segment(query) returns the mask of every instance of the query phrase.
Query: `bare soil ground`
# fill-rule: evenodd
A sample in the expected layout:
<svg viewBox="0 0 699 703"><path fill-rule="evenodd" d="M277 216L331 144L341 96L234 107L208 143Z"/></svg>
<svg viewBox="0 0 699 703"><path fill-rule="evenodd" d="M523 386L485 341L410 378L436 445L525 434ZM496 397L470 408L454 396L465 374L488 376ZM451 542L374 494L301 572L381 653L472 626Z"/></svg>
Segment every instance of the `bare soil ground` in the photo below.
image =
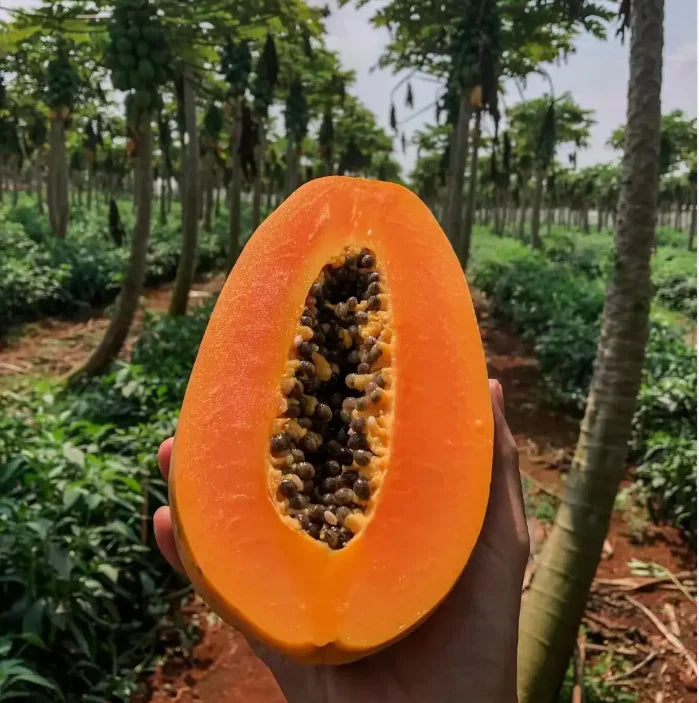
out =
<svg viewBox="0 0 699 703"><path fill-rule="evenodd" d="M628 500L615 511L584 619L586 638L580 640L578 654L584 658L587 677L595 677L618 689L637 695L638 703L696 703L696 682L689 660L696 660L696 554L687 547L674 529L650 524L643 510ZM579 419L547 405L540 391L538 366L528 346L492 318L487 301L476 292L475 300L490 373L503 384L509 422L520 450L520 464L529 512L530 533L537 552L551 530L551 522L575 448ZM211 613L197 596L183 606L182 617L200 634L191 646L163 644L164 656L146 683L147 692L134 698L134 703L282 703L285 699L268 670L254 655L242 636ZM46 320L23 327L22 334L0 349L0 376L63 374L80 361L98 342L109 320L100 313L86 322ZM166 310L171 286L167 286L145 292L142 309L124 354L128 354L139 329L144 310ZM202 301L220 288L224 277L217 276L195 285L193 301ZM658 565L650 576L640 575L629 564L633 560ZM525 580L525 593L537 564L533 558Z"/></svg>

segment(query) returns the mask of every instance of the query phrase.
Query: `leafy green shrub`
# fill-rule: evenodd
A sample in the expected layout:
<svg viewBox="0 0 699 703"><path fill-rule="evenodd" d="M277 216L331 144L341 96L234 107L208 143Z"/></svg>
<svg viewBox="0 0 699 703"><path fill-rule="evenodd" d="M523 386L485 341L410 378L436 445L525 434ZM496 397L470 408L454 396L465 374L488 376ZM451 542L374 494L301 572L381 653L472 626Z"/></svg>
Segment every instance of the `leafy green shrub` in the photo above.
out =
<svg viewBox="0 0 699 703"><path fill-rule="evenodd" d="M70 268L63 264L54 265L50 254L34 241L25 236L21 228L0 218L0 227L6 237L3 247L3 254L0 258L0 335L5 327L28 316L44 313L63 297L63 291L70 276Z"/></svg>
<svg viewBox="0 0 699 703"><path fill-rule="evenodd" d="M697 503L696 440L683 437L677 437L659 431L651 436L645 444L645 453L640 464L636 470L636 475L645 488L648 495L647 504L653 518L657 521L663 520L671 522L686 532L694 542L696 538L697 520Z"/></svg>
<svg viewBox="0 0 699 703"><path fill-rule="evenodd" d="M19 206L8 210L4 217L0 212L0 227L3 233L3 256L0 261L0 336L12 324L49 315L68 316L110 303L117 296L128 252L128 244L121 248L115 248L107 233L107 216L103 205L92 211L79 208L72 208L69 233L65 239L57 239L50 234L44 217L39 215L33 202L22 202ZM177 210L173 210L166 225L153 224L147 255L146 285L154 285L174 279L176 273L181 243ZM210 232L202 232L199 241L198 272L220 269L224 267L227 230L225 218L219 218ZM129 209L121 205L125 222L130 218ZM249 223L249 211L243 210L243 224Z"/></svg>
<svg viewBox="0 0 699 703"><path fill-rule="evenodd" d="M678 437L690 438L696 436L697 377L696 366L696 351L688 346L677 332L668 325L653 321L649 331L643 381L639 394L634 422L634 437L632 445L638 455L642 450L644 439L658 432L666 432Z"/></svg>
<svg viewBox="0 0 699 703"><path fill-rule="evenodd" d="M697 310L696 271L696 253L667 246L658 248L652 260L652 279L654 286L656 299L669 308L682 313L692 318L696 317Z"/></svg>
<svg viewBox="0 0 699 703"><path fill-rule="evenodd" d="M526 339L533 340L543 376L552 395L561 401L574 403L582 407L591 375L599 327L599 318L603 303L603 287L599 281L592 281L562 265L548 261L544 255L521 246L516 248L509 247L501 252L502 258L488 258L484 261L478 260L471 269L471 281L488 295L494 305L496 313L505 319ZM490 256L497 256L498 250L492 249Z"/></svg>
<svg viewBox="0 0 699 703"><path fill-rule="evenodd" d="M154 507L166 501L166 489L154 463L158 444L174 430L177 414L198 346L211 310L211 305L198 308L182 319L148 317L131 364L120 362L108 376L90 381L79 390L58 392L44 382L23 393L6 393L0 400L4 413L0 415L0 641L0 699L24 697L34 701L128 701L136 676L151 660L159 630L168 620L170 592L183 584L157 554L147 527Z"/></svg>
<svg viewBox="0 0 699 703"><path fill-rule="evenodd" d="M533 341L545 385L553 398L583 409L593 369L604 297L604 284L600 278L593 278L568 262L553 263L542 253L529 250L523 244L485 235L481 237L470 271L470 280L488 295L493 305L494 313L504 319L525 338ZM696 522L696 492L693 448L696 442L696 352L686 344L679 329L652 317L650 327L642 385L639 392L630 448L633 461L643 458L639 478L647 486L656 517L668 520L690 532ZM683 448L675 455L658 449L658 433L670 438L671 446ZM674 482L669 495L670 476ZM558 243L561 251L568 245Z"/></svg>

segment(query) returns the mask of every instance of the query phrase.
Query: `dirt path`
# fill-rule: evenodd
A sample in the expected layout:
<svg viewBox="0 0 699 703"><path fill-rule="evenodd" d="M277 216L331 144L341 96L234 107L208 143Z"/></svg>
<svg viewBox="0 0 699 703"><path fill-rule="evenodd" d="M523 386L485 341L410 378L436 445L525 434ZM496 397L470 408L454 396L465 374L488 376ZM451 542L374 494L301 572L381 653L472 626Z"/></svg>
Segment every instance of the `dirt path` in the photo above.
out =
<svg viewBox="0 0 699 703"><path fill-rule="evenodd" d="M585 653L586 669L624 691L637 694L639 703L696 703L696 682L686 662L638 605L645 606L692 654L696 652L696 606L669 580L653 583L633 573L629 564L632 559L657 564L678 575L689 573L686 583L696 593L696 556L685 547L674 529L649 525L641 512L630 503L615 513L584 621L588 632ZM475 300L490 373L503 384L509 422L520 450L520 468L524 479L532 538L537 550L546 539L575 446L579 420L547 406L539 390L539 369L530 349L491 318L487 301L476 293ZM215 617L197 597L183 608L183 617L202 634L197 644L185 648L180 645L165 648L165 656L147 682L147 695L134 697L134 703L283 703L285 699L268 670L253 654L242 636ZM47 320L24 327L24 335L0 350L0 376L62 374L81 360L98 342L109 320L100 315L84 323ZM144 310L166 310L171 286L146 291L130 343L136 338ZM195 284L194 301L203 301L222 286L222 276ZM623 673L644 662L632 676L625 678Z"/></svg>
<svg viewBox="0 0 699 703"><path fill-rule="evenodd" d="M109 323L109 310L94 310L94 315L85 321L78 321L49 318L23 325L18 336L0 341L0 379L19 375L34 376L60 376L85 360L101 339ZM121 356L127 358L140 332L143 316L146 311L154 312L167 310L172 289L172 283L160 287L145 289L140 307ZM195 282L189 298L192 305L201 303L219 291L225 279L221 274Z"/></svg>

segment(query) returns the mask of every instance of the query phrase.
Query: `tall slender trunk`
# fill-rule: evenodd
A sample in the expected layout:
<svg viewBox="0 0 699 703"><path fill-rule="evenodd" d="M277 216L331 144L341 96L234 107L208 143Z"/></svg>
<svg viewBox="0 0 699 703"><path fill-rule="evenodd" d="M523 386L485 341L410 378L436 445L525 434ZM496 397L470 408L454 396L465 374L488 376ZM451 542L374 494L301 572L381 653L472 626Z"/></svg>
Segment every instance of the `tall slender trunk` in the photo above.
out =
<svg viewBox="0 0 699 703"><path fill-rule="evenodd" d="M535 172L535 182L532 206L531 225L531 243L534 248L539 249L543 249L543 242L540 235L540 217L543 192L544 178L544 170L538 167Z"/></svg>
<svg viewBox="0 0 699 703"><path fill-rule="evenodd" d="M663 29L663 0L635 0L631 5L630 74L628 88L627 125L615 242L615 268L608 281L594 372L573 465L553 528L537 561L537 569L520 617L518 684L520 703L551 703L555 700L570 659L591 582L597 568L617 490L625 472L625 462L638 389L641 382L651 297L650 259L654 236L658 186Z"/></svg>
<svg viewBox="0 0 699 703"><path fill-rule="evenodd" d="M65 145L65 124L62 118L53 118L50 123L49 140L48 196L49 221L54 236L61 238L65 237L67 229L69 211L68 190L68 169Z"/></svg>
<svg viewBox="0 0 699 703"><path fill-rule="evenodd" d="M204 173L202 179L203 183L204 209L204 230L210 233L212 229L213 209L213 202L215 155L213 150L214 146L210 146L205 154L203 162Z"/></svg>
<svg viewBox="0 0 699 703"><path fill-rule="evenodd" d="M468 192L464 219L459 236L459 245L457 250L462 266L465 268L468 263L470 251L477 186L478 172L478 154L480 143L481 110L478 110L475 116L471 147L471 154ZM496 201L496 222L499 208Z"/></svg>
<svg viewBox="0 0 699 703"><path fill-rule="evenodd" d="M40 214L44 215L44 200L43 195L44 186L43 179L42 156L39 148L37 148L34 166L34 180L36 185L37 199L37 209Z"/></svg>
<svg viewBox="0 0 699 703"><path fill-rule="evenodd" d="M169 179L169 172L166 164L165 163L165 159L163 159L163 165L161 171L160 195L159 210L159 219L161 226L165 226L167 219L167 192L168 188L167 183Z"/></svg>
<svg viewBox="0 0 699 703"><path fill-rule="evenodd" d="M21 177L20 168L19 158L17 157L15 161L14 171L13 176L14 185L13 192L13 206L17 208L19 196L20 182Z"/></svg>
<svg viewBox="0 0 699 703"><path fill-rule="evenodd" d="M221 199L220 194L220 183L218 167L214 166L212 177L213 184L214 206L214 219L218 220L220 216L220 203Z"/></svg>
<svg viewBox="0 0 699 703"><path fill-rule="evenodd" d="M169 168L167 174L167 181L166 185L167 189L167 205L166 207L168 215L172 210L173 192L174 190L172 184L172 175Z"/></svg>
<svg viewBox="0 0 699 703"><path fill-rule="evenodd" d="M462 86L457 121L452 137L451 150L451 163L442 220L443 228L454 247L458 246L462 211L462 207L464 176L468 153L469 123L472 109L470 99L471 87Z"/></svg>
<svg viewBox="0 0 699 703"><path fill-rule="evenodd" d="M519 224L518 222L517 235L520 240L525 240L525 229L527 210L526 186L523 186L520 197Z"/></svg>
<svg viewBox="0 0 699 703"><path fill-rule="evenodd" d="M284 196L285 198L295 191L298 186L300 165L299 166L300 150L296 140L288 136L287 139L286 162L286 169L284 185Z"/></svg>
<svg viewBox="0 0 699 703"><path fill-rule="evenodd" d="M505 188L499 193L502 200L502 209L500 221L496 230L496 234L503 235L508 226L508 219L511 208L510 205L510 192L509 188Z"/></svg>
<svg viewBox="0 0 699 703"><path fill-rule="evenodd" d="M241 121L242 109L241 98L235 98L233 104L231 140L232 171L230 188L227 263L228 271L232 268L240 253L241 247L240 241L241 233L241 205L242 171L239 150L241 135ZM258 204L258 218L259 216L259 202Z"/></svg>
<svg viewBox="0 0 699 703"><path fill-rule="evenodd" d="M199 220L198 216L200 192L200 178L199 137L196 118L195 80L191 66L186 65L184 69L183 90L183 102L187 140L183 163L182 222L182 244L175 281L168 311L170 315L184 315L187 310L189 293L194 277L196 266Z"/></svg>
<svg viewBox="0 0 699 703"><path fill-rule="evenodd" d="M87 194L87 199L86 205L88 210L92 209L93 196L94 182L94 164L90 163L88 166Z"/></svg>
<svg viewBox="0 0 699 703"><path fill-rule="evenodd" d="M252 217L251 227L253 231L257 228L261 220L262 187L264 172L264 158L266 146L266 137L264 124L261 118L258 123L258 136L257 143L254 148L254 154L256 166L256 173L253 186Z"/></svg>
<svg viewBox="0 0 699 703"><path fill-rule="evenodd" d="M113 316L105 334L97 348L83 365L71 373L68 380L74 382L84 376L93 376L104 370L111 361L117 357L126 339L135 315L142 290L146 269L146 257L150 232L153 189L153 176L152 153L153 147L151 123L149 117L142 121L135 130L137 136L135 166L136 181L141 193L138 204L133 234L131 238L130 252L120 293Z"/></svg>
<svg viewBox="0 0 699 703"><path fill-rule="evenodd" d="M589 209L586 203L581 212L582 223L582 227L585 234L589 234L590 230L589 221Z"/></svg>
<svg viewBox="0 0 699 703"><path fill-rule="evenodd" d="M274 184L270 178L267 183L266 202L266 206L268 211L272 210L274 203Z"/></svg>
<svg viewBox="0 0 699 703"><path fill-rule="evenodd" d="M697 193L695 188L695 184L692 184L691 200L690 223L688 233L688 248L690 251L694 249L697 227Z"/></svg>
<svg viewBox="0 0 699 703"><path fill-rule="evenodd" d="M597 211L597 231L601 233L603 226L603 219L604 213L601 204L598 204Z"/></svg>

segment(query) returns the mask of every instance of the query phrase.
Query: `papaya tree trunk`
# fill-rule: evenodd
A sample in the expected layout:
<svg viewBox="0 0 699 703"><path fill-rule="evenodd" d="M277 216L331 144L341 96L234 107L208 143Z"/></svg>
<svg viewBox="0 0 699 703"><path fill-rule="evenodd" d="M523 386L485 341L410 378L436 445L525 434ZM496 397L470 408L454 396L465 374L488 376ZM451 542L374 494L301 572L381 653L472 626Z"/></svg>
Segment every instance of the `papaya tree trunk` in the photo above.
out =
<svg viewBox="0 0 699 703"><path fill-rule="evenodd" d="M153 189L152 142L152 130L149 118L142 121L135 130L136 134L135 173L141 195L138 205L127 265L115 311L106 332L99 345L84 365L71 373L68 380L74 382L84 376L93 376L103 371L113 359L117 357L127 337L135 315L142 290L146 271L146 259L150 230Z"/></svg>
<svg viewBox="0 0 699 703"><path fill-rule="evenodd" d="M159 214L159 219L161 226L165 226L167 218L167 193L168 187L167 182L169 179L169 172L166 164L163 163L161 176L160 191ZM166 162L164 158L162 162Z"/></svg>
<svg viewBox="0 0 699 703"><path fill-rule="evenodd" d="M169 168L167 171L167 181L166 185L167 191L167 213L169 214L172 209L173 195L172 178L172 174Z"/></svg>
<svg viewBox="0 0 699 703"><path fill-rule="evenodd" d="M43 178L42 157L39 149L37 148L34 166L34 180L36 185L37 199L37 210L42 216L44 213L44 185Z"/></svg>
<svg viewBox="0 0 699 703"><path fill-rule="evenodd" d="M65 124L63 119L55 118L51 120L49 135L48 193L49 223L54 236L61 238L65 237L67 229L69 209L68 192L68 168L65 145Z"/></svg>
<svg viewBox="0 0 699 703"><path fill-rule="evenodd" d="M204 213L204 230L210 233L212 229L213 211L214 170L215 164L215 156L212 145L207 150L203 160L204 176L202 179L204 183L204 198L205 202Z"/></svg>
<svg viewBox="0 0 699 703"><path fill-rule="evenodd" d="M241 247L240 241L241 237L241 205L242 171L239 150L242 127L241 123L242 107L240 98L236 98L233 103L231 141L232 171L230 189L227 264L228 271L232 268L240 253ZM257 176L254 184L257 188ZM257 206L259 218L259 202Z"/></svg>
<svg viewBox="0 0 699 703"><path fill-rule="evenodd" d="M271 211L274 204L274 184L270 178L267 183L266 202L267 211Z"/></svg>
<svg viewBox="0 0 699 703"><path fill-rule="evenodd" d="M214 219L218 220L220 216L220 183L218 167L214 166L212 177L213 186L214 204Z"/></svg>
<svg viewBox="0 0 699 703"><path fill-rule="evenodd" d="M525 237L525 230L527 210L526 186L523 186L521 191L520 200L519 221L517 229L517 235L520 240L524 241Z"/></svg>
<svg viewBox="0 0 699 703"><path fill-rule="evenodd" d="M590 234L589 217L589 208L586 202L582 210L582 227L585 234Z"/></svg>
<svg viewBox="0 0 699 703"><path fill-rule="evenodd" d="M182 244L175 281L168 311L170 315L184 315L187 310L189 293L193 282L196 266L199 221L200 177L199 139L196 117L195 82L192 68L187 64L184 69L183 92L185 127L188 142L185 149L183 167L183 191L181 196L182 206Z"/></svg>
<svg viewBox="0 0 699 703"><path fill-rule="evenodd" d="M688 248L690 251L694 249L697 226L697 194L693 185L691 195L691 206L690 223L688 233Z"/></svg>
<svg viewBox="0 0 699 703"><path fill-rule="evenodd" d="M284 188L284 198L288 197L298 187L299 161L300 155L298 146L296 142L292 137L287 137L286 164L286 168Z"/></svg>
<svg viewBox="0 0 699 703"><path fill-rule="evenodd" d="M501 217L495 233L501 236L503 235L507 226L510 209L510 194L509 189L503 189L500 194L502 201L502 208Z"/></svg>
<svg viewBox="0 0 699 703"><path fill-rule="evenodd" d="M537 568L521 613L518 658L519 703L552 703L556 698L569 662L591 583L598 565L617 491L625 472L625 464L637 394L641 382L651 298L650 259L654 236L658 188L663 30L663 0L635 0L631 5L630 73L628 88L627 124L615 240L615 268L608 281L594 372L571 473L553 528L537 560Z"/></svg>
<svg viewBox="0 0 699 703"><path fill-rule="evenodd" d="M93 164L89 164L88 167L87 193L86 202L87 209L90 210L92 209L93 196L94 182L94 168Z"/></svg>
<svg viewBox="0 0 699 703"><path fill-rule="evenodd" d="M535 172L535 182L532 206L531 225L531 243L534 248L539 249L543 249L543 242L540 235L540 219L544 180L544 172L542 168L537 168Z"/></svg>
<svg viewBox="0 0 699 703"><path fill-rule="evenodd" d="M13 176L14 185L13 192L13 206L17 208L19 195L21 174L20 170L20 166L19 157L17 157L15 161L14 171Z"/></svg>
<svg viewBox="0 0 699 703"><path fill-rule="evenodd" d="M470 88L462 85L461 90L457 122L452 137L449 175L448 179L445 204L443 209L442 224L446 234L454 247L458 247L462 212L463 190L465 169L468 153L469 125L472 108L470 100Z"/></svg>
<svg viewBox="0 0 699 703"><path fill-rule="evenodd" d="M460 239L458 251L462 267L466 267L469 259L476 197L478 174L478 155L480 144L480 134L481 112L479 109L475 116L471 147L471 152L469 182L467 199L464 219L460 234ZM496 199L495 207L496 229L499 210L499 203Z"/></svg>
<svg viewBox="0 0 699 703"><path fill-rule="evenodd" d="M264 157L266 145L266 138L264 125L262 118L258 122L258 136L257 143L254 148L254 155L256 167L256 173L253 186L252 217L251 227L253 232L257 228L261 220L261 211L264 168Z"/></svg>

